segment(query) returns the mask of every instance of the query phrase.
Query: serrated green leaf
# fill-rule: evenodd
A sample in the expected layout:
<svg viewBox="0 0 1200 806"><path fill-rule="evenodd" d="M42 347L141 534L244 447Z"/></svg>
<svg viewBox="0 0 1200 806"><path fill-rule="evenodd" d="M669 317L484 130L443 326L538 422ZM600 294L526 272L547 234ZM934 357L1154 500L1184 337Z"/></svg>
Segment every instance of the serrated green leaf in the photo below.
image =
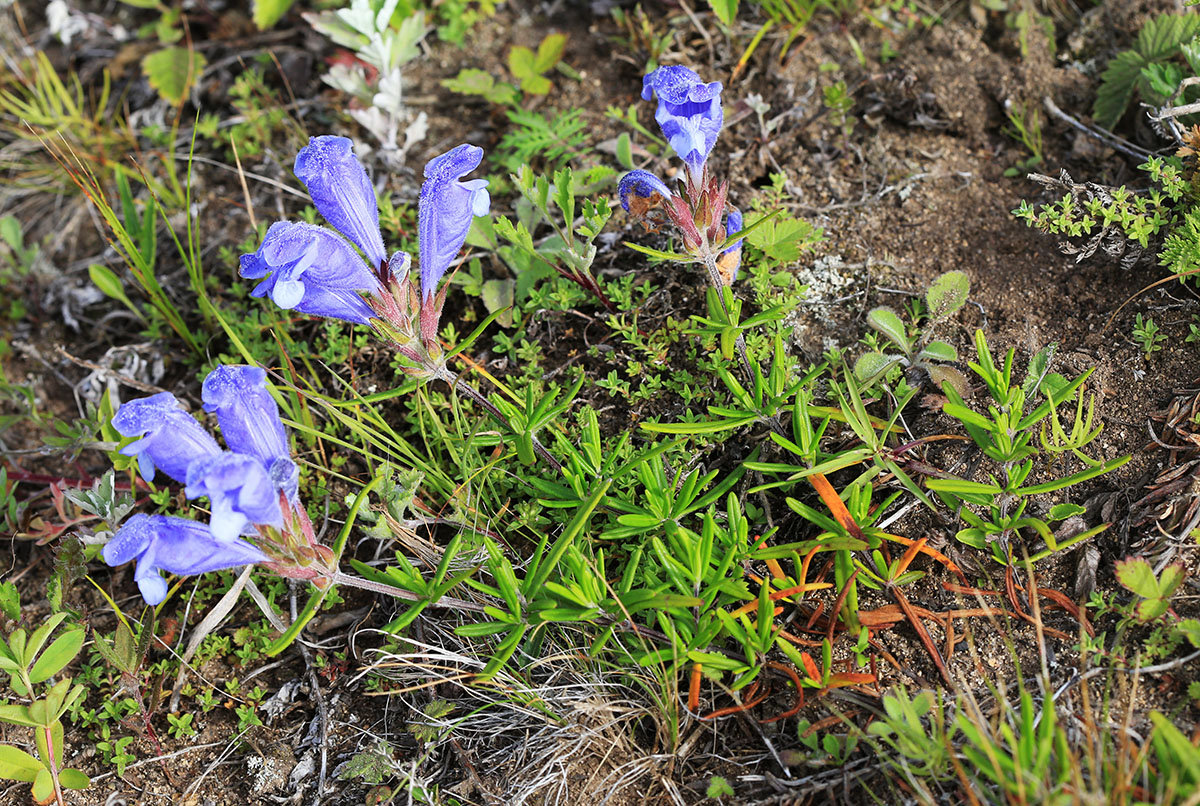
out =
<svg viewBox="0 0 1200 806"><path fill-rule="evenodd" d="M1128 107L1141 81L1143 68L1175 57L1184 43L1188 43L1200 33L1200 14L1163 14L1146 22L1139 33L1134 48L1120 53L1110 61L1102 75L1093 109L1096 124L1111 129L1118 123Z"/></svg>
<svg viewBox="0 0 1200 806"><path fill-rule="evenodd" d="M803 220L782 215L778 210L769 216L761 218L753 225L745 227L742 233L733 234L728 240L734 240L743 236L747 242L764 253L769 260L781 264L791 263L798 259L804 251L810 249L823 239L823 231Z"/></svg>
<svg viewBox="0 0 1200 806"><path fill-rule="evenodd" d="M1193 618L1181 619L1175 626L1175 629L1184 635L1193 646L1200 649L1200 620Z"/></svg>
<svg viewBox="0 0 1200 806"><path fill-rule="evenodd" d="M260 31L270 28L276 24L292 6L296 0L254 0L253 9L253 21Z"/></svg>
<svg viewBox="0 0 1200 806"><path fill-rule="evenodd" d="M1162 61L1175 55L1180 45L1191 40L1200 33L1200 15L1192 13L1183 14L1164 14L1147 21L1139 32L1134 49L1148 62Z"/></svg>
<svg viewBox="0 0 1200 806"><path fill-rule="evenodd" d="M1175 593L1186 577L1186 568L1180 563L1171 563L1164 567L1160 573L1158 581L1159 595L1161 598L1168 599Z"/></svg>
<svg viewBox="0 0 1200 806"><path fill-rule="evenodd" d="M1132 99L1137 83L1141 76L1141 70L1146 64L1145 59L1134 51L1124 51L1112 59L1101 76L1100 83L1093 106L1093 117L1097 125L1110 130L1114 128L1124 114Z"/></svg>
<svg viewBox="0 0 1200 806"><path fill-rule="evenodd" d="M184 47L170 47L148 54L142 61L143 72L151 86L155 88L163 99L174 105L181 105L207 64L207 60L202 54Z"/></svg>
<svg viewBox="0 0 1200 806"><path fill-rule="evenodd" d="M1171 605L1168 600L1154 598L1152 599L1146 599L1138 603L1136 608L1136 612L1138 619L1144 622L1156 620L1166 613Z"/></svg>
<svg viewBox="0 0 1200 806"><path fill-rule="evenodd" d="M1145 599L1156 599L1159 595L1159 586L1158 581L1149 562L1141 558L1130 558L1116 562L1115 569L1118 582L1129 590Z"/></svg>
<svg viewBox="0 0 1200 806"><path fill-rule="evenodd" d="M10 619L15 620L20 617L20 595L15 583L8 581L0 582L0 613ZM6 646L1 652L7 652Z"/></svg>

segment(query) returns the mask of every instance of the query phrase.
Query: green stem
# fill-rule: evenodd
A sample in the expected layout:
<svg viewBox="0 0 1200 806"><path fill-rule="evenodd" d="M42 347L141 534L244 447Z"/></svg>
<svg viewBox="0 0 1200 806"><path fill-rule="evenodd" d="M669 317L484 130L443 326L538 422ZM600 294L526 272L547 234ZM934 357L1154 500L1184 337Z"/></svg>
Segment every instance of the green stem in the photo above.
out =
<svg viewBox="0 0 1200 806"><path fill-rule="evenodd" d="M704 258L704 263L709 275L710 282L716 291L726 322L731 322L731 315L724 297L724 292L727 287L724 283L716 264L716 255L705 253ZM753 384L753 374L752 365L749 359L745 341L740 330L735 338L735 343L747 382Z"/></svg>
<svg viewBox="0 0 1200 806"><path fill-rule="evenodd" d="M348 575L340 571L334 571L328 577L333 583L353 587L372 592L391 596L395 598L413 602L427 602L427 598L408 590L355 576ZM480 613L485 611L483 606L466 600L443 596L435 602L430 602L431 606L450 608Z"/></svg>
<svg viewBox="0 0 1200 806"><path fill-rule="evenodd" d="M460 390L485 410L495 421L514 434L518 433L504 414L481 393L469 384L461 380L460 376L443 366L434 368L434 374L449 385L455 390ZM562 464L542 445L535 435L530 433L529 437L536 453L559 473L563 472Z"/></svg>

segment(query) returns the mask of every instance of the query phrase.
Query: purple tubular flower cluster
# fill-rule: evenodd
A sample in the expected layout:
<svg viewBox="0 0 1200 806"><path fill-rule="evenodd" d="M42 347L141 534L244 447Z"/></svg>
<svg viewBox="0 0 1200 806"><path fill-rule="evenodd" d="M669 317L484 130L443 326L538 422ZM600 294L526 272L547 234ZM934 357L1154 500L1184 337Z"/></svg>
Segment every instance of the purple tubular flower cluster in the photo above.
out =
<svg viewBox="0 0 1200 806"><path fill-rule="evenodd" d="M376 272L387 261L378 224L378 208L374 192L364 169L352 152L352 143L347 137L317 136L297 154L294 171L305 184L322 216L366 255L366 264L346 240L332 230L302 223L279 222L273 225L257 251L241 257L240 274L249 279L267 279L254 290L253 296L269 295L282 308L366 325L376 313L359 294L378 295L382 290Z"/></svg>
<svg viewBox="0 0 1200 806"><path fill-rule="evenodd" d="M483 157L483 149L464 143L430 161L425 166L418 207L418 235L420 254L420 279L422 300L427 303L435 294L439 283L465 242L473 217L487 214L490 207L490 196L486 189L488 182L482 179L460 181L462 177L478 167Z"/></svg>
<svg viewBox="0 0 1200 806"><path fill-rule="evenodd" d="M431 160L425 167L418 207L418 236L420 251L419 302L405 303L409 280L410 256L399 251L388 260L379 227L378 208L373 188L347 137L322 136L313 138L297 155L293 171L307 188L319 213L338 231L303 223L281 222L273 224L256 252L241 256L240 276L263 281L251 293L256 297L268 296L282 308L366 325L376 318L386 321L397 332L415 337L413 322L418 321L422 340L435 338L441 305L436 299L438 285L464 244L473 216L487 215L490 205L486 179L462 181L462 177L476 169L482 161L483 149L465 143ZM363 260L352 244L366 256Z"/></svg>
<svg viewBox="0 0 1200 806"><path fill-rule="evenodd" d="M714 145L723 124L723 111L720 95L723 87L720 82L705 83L698 74L686 67L676 65L660 67L643 78L642 98L649 101L657 94L658 102L655 118L672 148L685 163L690 173L697 178L702 174L704 165Z"/></svg>
<svg viewBox="0 0 1200 806"><path fill-rule="evenodd" d="M190 575L269 559L258 549L238 536L256 533L256 526L284 528L284 508L298 496L297 468L290 454L286 433L276 403L266 388L265 370L249 366L219 366L206 377L201 390L205 411L215 412L229 450L224 452L196 420L182 410L174 396L164 393L122 404L112 423L124 435L143 437L121 450L126 455L137 456L144 475L151 479L156 467L184 484L188 498L209 497L211 513L209 526L186 519L139 515L129 520L104 549L104 559L112 567L138 557L137 581L147 603L160 603L168 590L158 571Z"/></svg>
<svg viewBox="0 0 1200 806"><path fill-rule="evenodd" d="M166 580L160 575L163 571L179 575L193 575L267 561L267 556L248 542L238 539L227 542L218 541L206 525L185 518L139 514L127 520L101 551L105 561L112 568L137 559L135 579L146 603L153 606L162 602L168 590Z"/></svg>
<svg viewBox="0 0 1200 806"><path fill-rule="evenodd" d="M137 458L140 473L148 480L153 480L158 469L177 481L186 482L189 464L195 460L213 457L221 452L216 442L191 415L184 411L178 400L168 391L130 402L121 406L112 420L113 427L124 437L143 437L119 450L122 455Z"/></svg>
<svg viewBox="0 0 1200 806"><path fill-rule="evenodd" d="M625 174L620 181L618 187L618 193L621 205L625 211L630 212L630 199L635 196L644 199L651 199L656 193L665 199L670 198L672 194L669 188L655 175L645 170L637 169Z"/></svg>

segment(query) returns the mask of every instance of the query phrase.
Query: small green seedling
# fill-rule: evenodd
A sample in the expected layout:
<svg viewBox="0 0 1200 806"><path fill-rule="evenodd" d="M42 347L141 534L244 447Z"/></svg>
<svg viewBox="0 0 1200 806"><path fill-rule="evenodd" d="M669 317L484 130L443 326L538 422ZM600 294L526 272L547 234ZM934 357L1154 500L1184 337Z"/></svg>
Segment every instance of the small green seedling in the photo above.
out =
<svg viewBox="0 0 1200 806"><path fill-rule="evenodd" d="M1118 583L1141 598L1134 611L1136 618L1143 623L1153 621L1165 615L1170 610L1170 599L1184 581L1186 574L1184 566L1180 563L1174 563L1163 568L1161 574L1156 576L1149 562L1141 558L1128 558L1115 564Z"/></svg>
<svg viewBox="0 0 1200 806"><path fill-rule="evenodd" d="M0 778L32 783L31 794L36 803L65 806L64 789L83 789L91 785L88 776L76 769L63 767L64 733L61 717L86 695L85 688L66 677L47 689L42 698L35 698L34 693L75 659L83 645L86 630L75 625L68 626L50 643L51 636L67 617L64 612L52 616L30 635L23 629L17 629L4 641L0 641L0 669L8 673L10 689L18 696L31 699L28 705L8 704L0 705L0 722L33 729L37 753L36 757L16 747L0 744Z"/></svg>
<svg viewBox="0 0 1200 806"><path fill-rule="evenodd" d="M869 384L881 378L897 365L907 370L918 370L920 376L927 376L937 388L948 381L962 395L966 388L966 378L959 370L946 365L958 360L956 349L947 342L933 339L936 328L966 304L969 292L969 279L964 272L955 270L943 274L932 283L925 295L927 314L919 331L914 336L895 310L886 306L877 307L867 314L868 324L886 338L888 344L899 353L886 351L886 347L862 355L855 364L855 376Z"/></svg>
<svg viewBox="0 0 1200 806"><path fill-rule="evenodd" d="M1142 314L1138 313L1135 318L1135 322L1132 332L1132 338L1140 347L1146 360L1150 359L1153 353L1161 350L1163 342L1167 341L1167 336L1161 332L1154 320L1148 316L1144 320Z"/></svg>

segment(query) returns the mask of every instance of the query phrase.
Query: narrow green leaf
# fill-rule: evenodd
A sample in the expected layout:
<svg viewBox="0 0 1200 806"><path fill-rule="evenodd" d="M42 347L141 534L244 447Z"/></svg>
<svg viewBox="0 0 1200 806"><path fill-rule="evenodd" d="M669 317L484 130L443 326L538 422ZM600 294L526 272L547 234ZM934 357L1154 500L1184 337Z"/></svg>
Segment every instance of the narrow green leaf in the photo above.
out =
<svg viewBox="0 0 1200 806"><path fill-rule="evenodd" d="M686 254L667 252L646 247L632 242L627 241L623 243L630 248L654 258L661 260L685 263L690 263L697 262L696 258Z"/></svg>
<svg viewBox="0 0 1200 806"><path fill-rule="evenodd" d="M53 615L42 624L30 637L21 656L24 665L28 667L32 664L36 656L46 644L53 630L57 628L67 617L67 613L58 613ZM12 637L16 639L16 634Z"/></svg>
<svg viewBox="0 0 1200 806"><path fill-rule="evenodd" d="M586 525L595 509L604 498L612 483L612 479L597 480L590 495L579 508L572 520L564 530L548 553L542 558L534 572L524 581L523 592L527 599L540 590L543 584L557 565L562 556Z"/></svg>
<svg viewBox="0 0 1200 806"><path fill-rule="evenodd" d="M1106 462L1060 479L1026 487L1018 488L1015 492L1023 496L1040 494L1059 490L1068 487L1109 472L1118 468L1131 460L1131 454Z"/></svg>
<svg viewBox="0 0 1200 806"><path fill-rule="evenodd" d="M711 9L726 27L731 26L735 20L738 8L738 0L709 0Z"/></svg>
<svg viewBox="0 0 1200 806"><path fill-rule="evenodd" d="M30 682L39 683L58 673L76 657L83 645L86 635L84 628L72 628L60 635L38 658L29 674Z"/></svg>

